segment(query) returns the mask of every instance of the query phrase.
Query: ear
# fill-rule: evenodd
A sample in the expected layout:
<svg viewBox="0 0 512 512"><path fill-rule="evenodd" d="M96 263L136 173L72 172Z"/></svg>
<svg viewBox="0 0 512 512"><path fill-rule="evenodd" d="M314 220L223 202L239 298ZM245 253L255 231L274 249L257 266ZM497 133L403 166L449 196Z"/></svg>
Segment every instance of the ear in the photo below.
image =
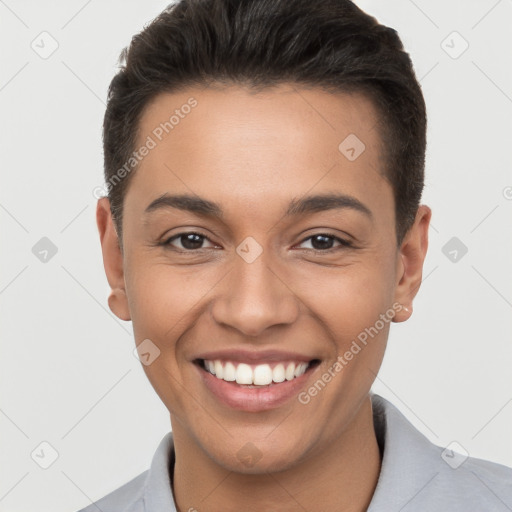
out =
<svg viewBox="0 0 512 512"><path fill-rule="evenodd" d="M395 302L402 304L403 309L397 313L393 319L394 322L402 322L407 320L412 314L412 302L421 285L423 266L427 251L428 245L428 231L432 213L430 208L425 205L420 205L413 224L405 236L400 248L397 263L397 282L395 290Z"/></svg>
<svg viewBox="0 0 512 512"><path fill-rule="evenodd" d="M103 197L97 201L96 217L97 225L99 232L102 250L104 266L108 282L111 288L111 292L108 301L109 307L114 314L119 318L126 321L131 320L125 286L123 262L123 257L114 223L112 218L109 198Z"/></svg>

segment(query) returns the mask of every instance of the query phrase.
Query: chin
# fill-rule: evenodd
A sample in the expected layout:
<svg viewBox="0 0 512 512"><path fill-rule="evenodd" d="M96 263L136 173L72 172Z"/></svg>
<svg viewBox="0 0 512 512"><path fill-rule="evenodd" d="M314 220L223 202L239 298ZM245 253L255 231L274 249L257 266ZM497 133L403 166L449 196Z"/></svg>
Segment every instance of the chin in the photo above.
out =
<svg viewBox="0 0 512 512"><path fill-rule="evenodd" d="M284 471L289 469L298 463L303 454L294 451L282 443L277 450L274 442L266 442L237 441L233 439L231 446L226 446L222 452L215 450L215 452L210 451L210 457L219 465L225 469L234 473L252 475ZM291 443L292 447L302 446L298 441Z"/></svg>

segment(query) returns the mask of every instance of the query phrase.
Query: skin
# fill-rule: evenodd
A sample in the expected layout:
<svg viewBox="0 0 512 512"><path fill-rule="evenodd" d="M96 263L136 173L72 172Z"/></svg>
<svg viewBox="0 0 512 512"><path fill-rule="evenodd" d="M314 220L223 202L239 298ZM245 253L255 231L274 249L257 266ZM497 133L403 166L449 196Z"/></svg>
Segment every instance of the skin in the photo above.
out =
<svg viewBox="0 0 512 512"><path fill-rule="evenodd" d="M365 511L375 490L380 468L380 455L374 431L369 391L381 364L389 332L390 322L306 405L293 398L284 405L265 412L235 411L215 400L199 378L191 359L206 350L238 348L291 350L322 360L304 388L308 388L342 356L361 332L395 304L403 306L392 321L405 322L412 313L412 301L419 288L427 246L431 209L421 204L414 223L399 248L396 242L393 193L389 182L382 176L381 143L376 127L377 115L372 103L362 95L330 94L318 89L299 89L286 84L255 94L237 85L226 88L191 88L178 93L160 95L151 102L140 121L139 148L154 129L193 96L199 104L140 162L124 200L123 251L119 246L107 198L98 200L97 219L106 273L111 289L109 307L120 319L133 321L136 345L148 338L161 350L160 356L143 370L170 413L176 456L173 490L179 511L259 511L264 510ZM290 218L283 216L290 200L306 195L334 192L349 194L371 209L372 219L351 208L328 210ZM144 215L145 206L165 192L193 194L218 203L224 211L223 221L172 208ZM357 160L349 161L337 147L352 132L367 146ZM235 250L250 235L262 246L262 255L248 264ZM193 231L205 235L199 249L186 249L183 237L173 240L171 248L157 245L177 234ZM236 453L250 441L262 458L249 467L241 462ZM333 239L329 253L311 237L325 233L354 243L348 248Z"/></svg>

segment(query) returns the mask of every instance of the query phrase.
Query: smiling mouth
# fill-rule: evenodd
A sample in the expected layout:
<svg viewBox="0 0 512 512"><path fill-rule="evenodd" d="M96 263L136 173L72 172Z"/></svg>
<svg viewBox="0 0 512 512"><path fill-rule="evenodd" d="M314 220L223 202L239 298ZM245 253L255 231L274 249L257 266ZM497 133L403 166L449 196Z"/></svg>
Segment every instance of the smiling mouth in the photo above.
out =
<svg viewBox="0 0 512 512"><path fill-rule="evenodd" d="M309 362L292 360L286 361L257 364L250 364L238 361L197 359L193 362L202 369L220 380L238 385L245 388L267 388L285 382L295 380L311 370L320 364L320 359L313 359Z"/></svg>

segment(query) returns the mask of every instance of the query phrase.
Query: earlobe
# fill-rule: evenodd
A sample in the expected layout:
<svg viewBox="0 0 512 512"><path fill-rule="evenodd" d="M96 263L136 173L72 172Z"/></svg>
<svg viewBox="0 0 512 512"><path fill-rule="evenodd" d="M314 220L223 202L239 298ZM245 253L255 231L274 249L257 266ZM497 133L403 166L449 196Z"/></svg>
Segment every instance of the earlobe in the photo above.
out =
<svg viewBox="0 0 512 512"><path fill-rule="evenodd" d="M399 310L395 315L392 320L392 322L398 323L403 322L409 319L412 315L413 308L412 307L412 303L407 306L400 304L400 306L401 306Z"/></svg>
<svg viewBox="0 0 512 512"><path fill-rule="evenodd" d="M98 199L96 214L97 227L99 232L105 270L107 278L111 291L108 300L109 307L114 314L119 318L127 321L131 319L128 302L125 289L123 257L111 213L110 206L110 200L106 197Z"/></svg>
<svg viewBox="0 0 512 512"><path fill-rule="evenodd" d="M403 306L397 313L392 321L399 323L408 320L412 314L412 303L421 285L422 279L423 266L428 247L428 232L431 215L431 209L425 205L420 205L416 215L415 221L406 235L400 249L399 258L399 262L395 292L395 301Z"/></svg>
<svg viewBox="0 0 512 512"><path fill-rule="evenodd" d="M132 319L129 312L128 303L125 291L119 288L118 289L112 290L108 298L108 304L111 311L119 318L123 320L128 321Z"/></svg>

